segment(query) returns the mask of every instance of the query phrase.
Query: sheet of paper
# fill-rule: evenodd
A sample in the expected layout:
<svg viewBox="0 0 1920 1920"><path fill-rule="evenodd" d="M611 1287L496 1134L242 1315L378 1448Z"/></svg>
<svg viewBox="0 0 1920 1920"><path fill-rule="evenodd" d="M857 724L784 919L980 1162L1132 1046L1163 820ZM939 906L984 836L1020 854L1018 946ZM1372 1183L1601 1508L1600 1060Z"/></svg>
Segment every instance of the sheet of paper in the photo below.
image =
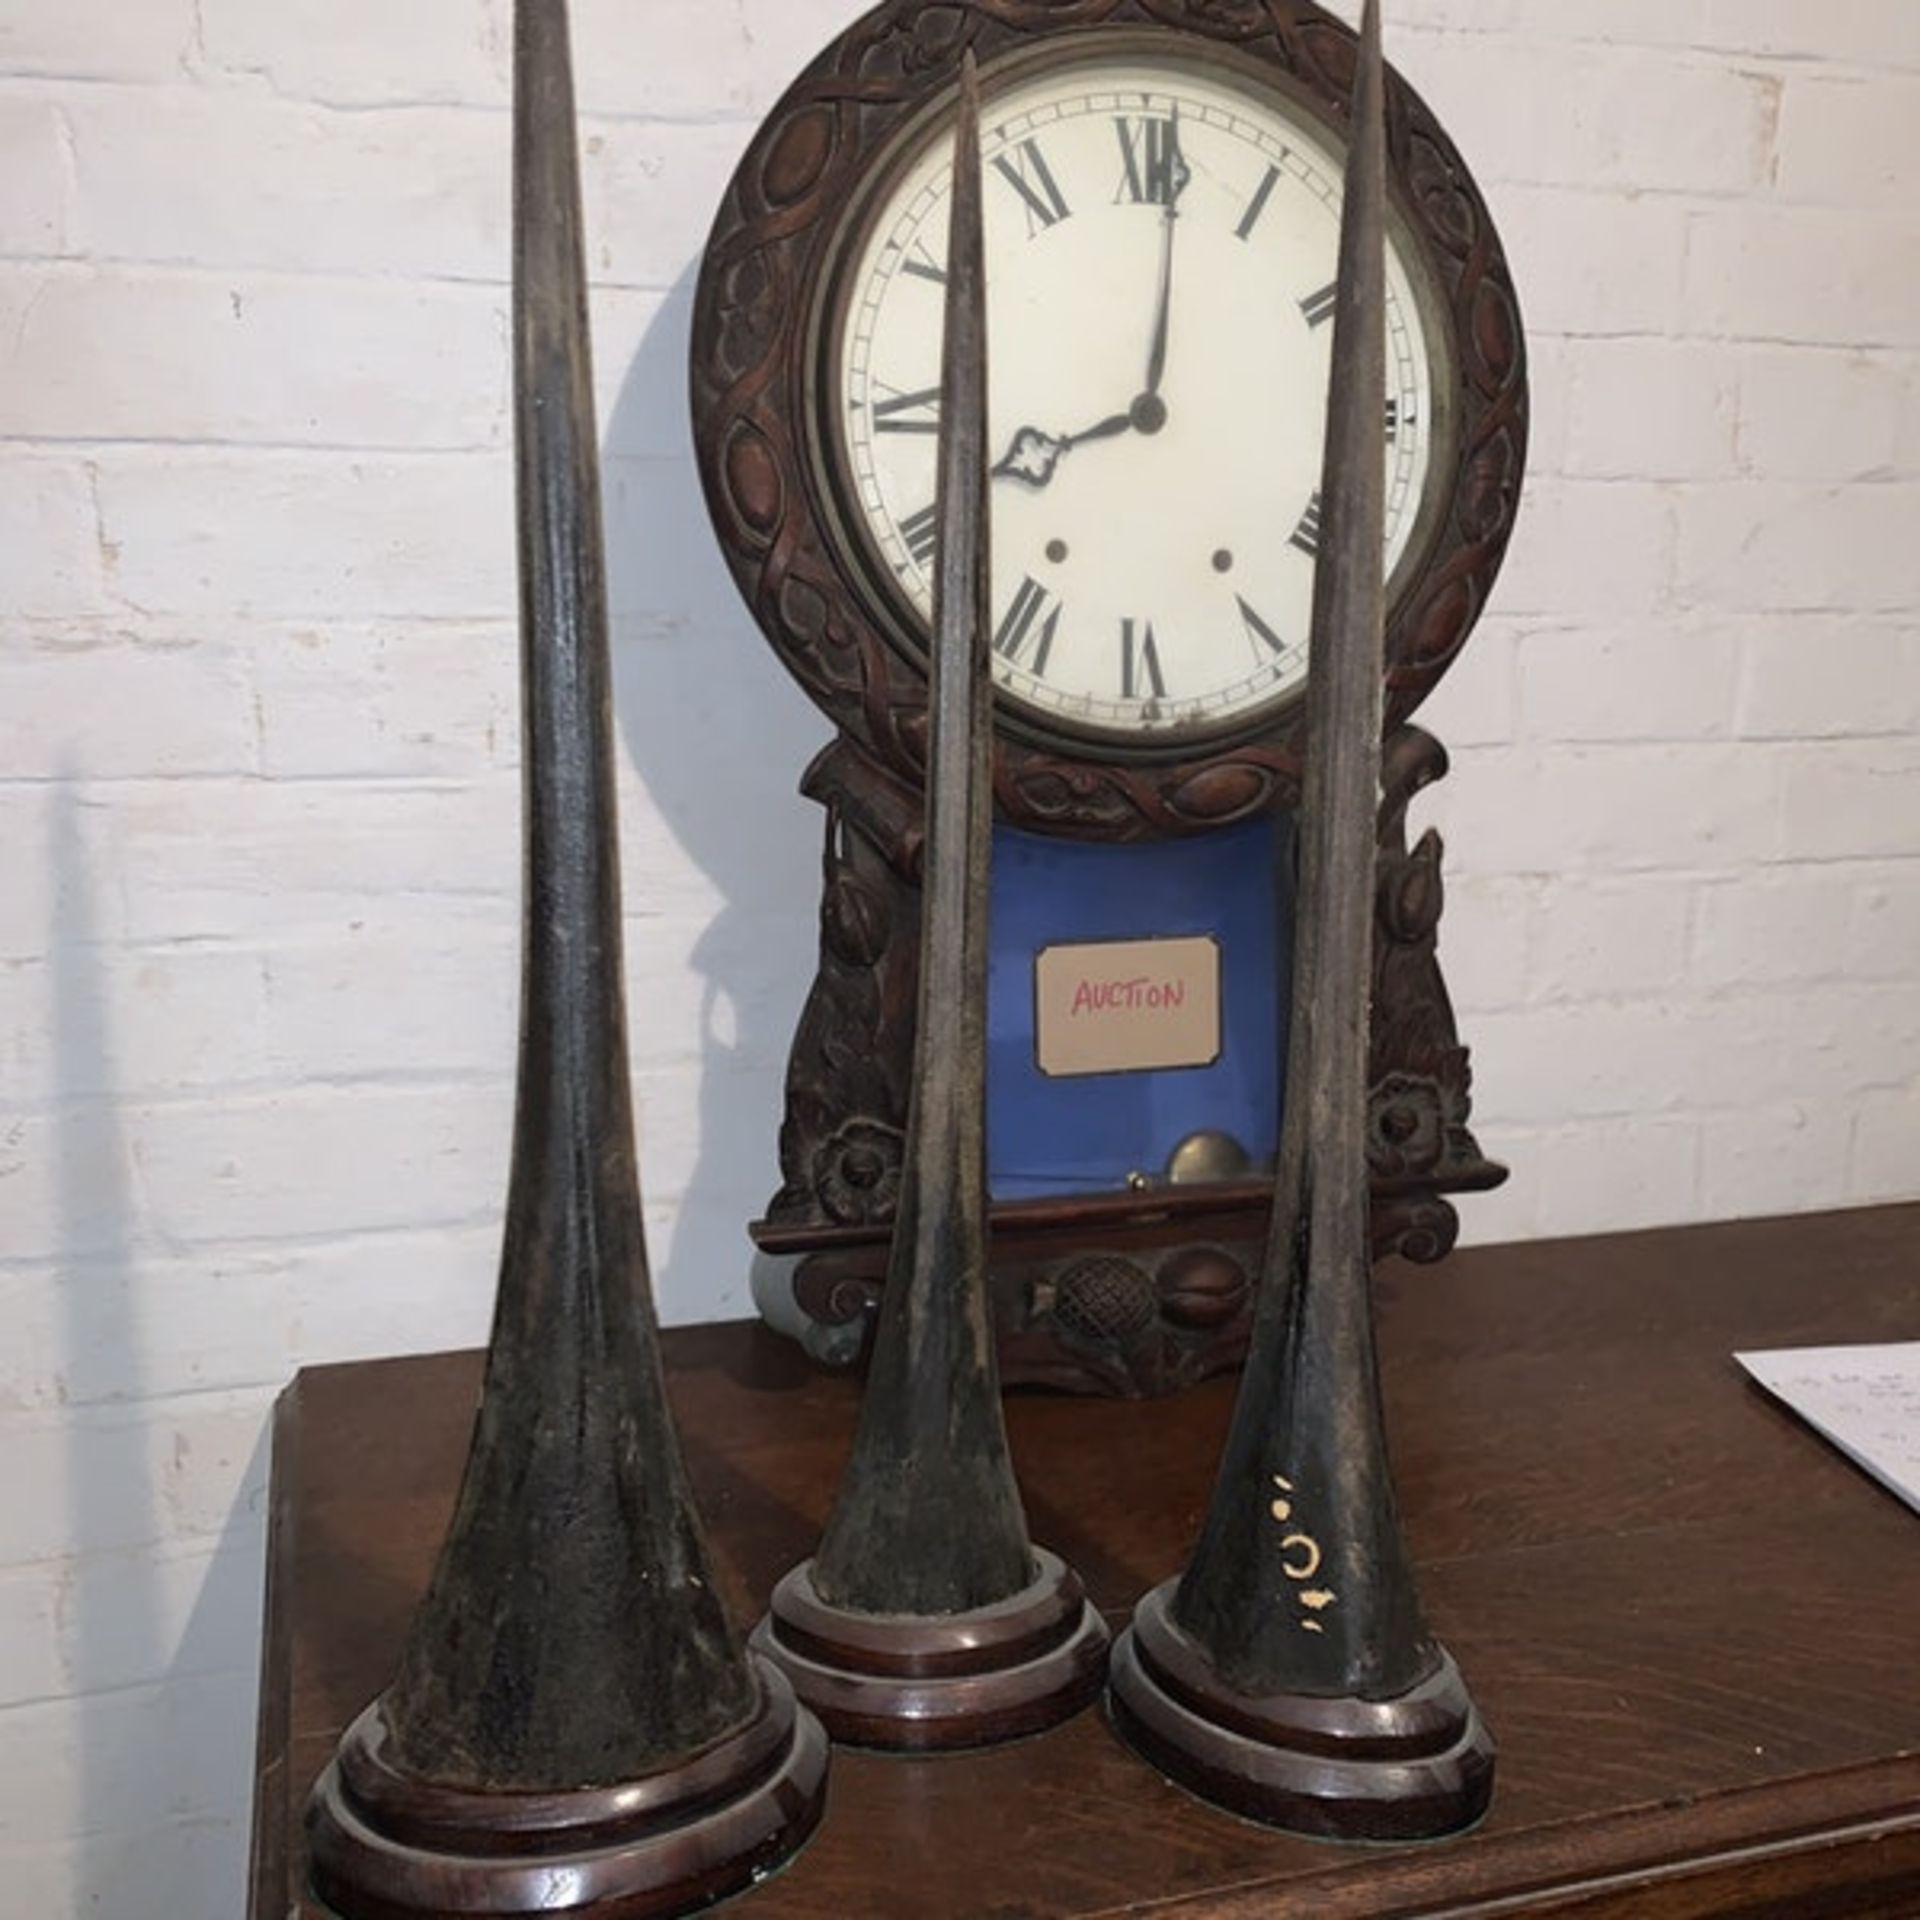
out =
<svg viewBox="0 0 1920 1920"><path fill-rule="evenodd" d="M1864 1469L1920 1512L1920 1342L1756 1352L1734 1356L1755 1380L1789 1406Z"/></svg>

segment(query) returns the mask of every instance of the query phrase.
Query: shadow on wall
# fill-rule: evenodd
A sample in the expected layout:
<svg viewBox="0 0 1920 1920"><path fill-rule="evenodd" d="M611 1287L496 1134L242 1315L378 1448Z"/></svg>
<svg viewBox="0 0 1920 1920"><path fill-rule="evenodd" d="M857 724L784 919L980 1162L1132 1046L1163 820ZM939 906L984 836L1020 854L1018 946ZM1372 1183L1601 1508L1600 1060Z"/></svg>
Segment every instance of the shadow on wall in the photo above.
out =
<svg viewBox="0 0 1920 1920"><path fill-rule="evenodd" d="M54 1748L73 1753L71 1778L50 1758L49 1784L71 1796L66 1882L71 1909L117 1920L235 1911L243 1904L263 1540L254 1497L267 1469L263 1435L222 1535L171 1540L169 1471L187 1452L168 1413L146 1399L150 1332L138 1264L129 1150L115 1093L118 1062L93 904L95 883L80 828L81 786L69 768L53 791L47 854L55 881L48 949L59 1118L56 1142L64 1378L84 1396L67 1424L67 1531L74 1556L63 1577L59 1604L70 1734Z"/></svg>
<svg viewBox="0 0 1920 1920"><path fill-rule="evenodd" d="M640 982L675 965L671 924L650 940L645 921L711 913L689 956L702 984L697 1032L667 1033L643 990L631 1010L644 1183L657 1194L684 1185L669 1235L653 1246L662 1318L675 1323L749 1315L747 1226L779 1185L777 1147L787 1051L815 967L822 815L796 792L798 779L828 733L757 630L721 559L693 463L687 390L695 267L671 289L632 362L603 438L616 708L621 737L658 820L718 898L647 897L677 878L647 841L654 823L623 819L631 973ZM647 1063L698 1056L698 1139L666 1140L650 1121Z"/></svg>

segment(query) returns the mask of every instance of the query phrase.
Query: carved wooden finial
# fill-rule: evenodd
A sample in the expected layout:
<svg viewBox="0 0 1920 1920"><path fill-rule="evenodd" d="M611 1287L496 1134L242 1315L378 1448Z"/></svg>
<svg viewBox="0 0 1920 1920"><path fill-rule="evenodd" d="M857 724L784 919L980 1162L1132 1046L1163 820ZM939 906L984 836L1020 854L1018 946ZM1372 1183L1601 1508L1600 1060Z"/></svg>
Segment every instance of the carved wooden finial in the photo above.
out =
<svg viewBox="0 0 1920 1920"><path fill-rule="evenodd" d="M1114 1655L1115 1718L1128 1738L1174 1779L1244 1814L1304 1830L1373 1839L1414 1838L1452 1830L1479 1817L1491 1792L1492 1746L1451 1661L1427 1633L1397 1517L1382 1425L1371 1301L1367 1097L1383 665L1385 497L1380 398L1385 366L1385 77L1376 0L1363 15L1343 218L1323 490L1322 550L1315 590L1290 1067L1267 1263L1241 1395L1201 1537L1185 1576L1145 1597Z"/></svg>
<svg viewBox="0 0 1920 1920"><path fill-rule="evenodd" d="M984 1099L988 882L992 809L986 301L977 72L969 50L960 73L944 344L920 999L905 1168L886 1291L853 1454L816 1557L786 1576L756 1637L839 1739L910 1748L972 1745L1037 1730L1076 1711L1097 1693L1107 1634L1068 1568L1030 1545L1005 1433L989 1303Z"/></svg>
<svg viewBox="0 0 1920 1920"><path fill-rule="evenodd" d="M524 973L516 1121L498 1294L482 1398L456 1514L391 1687L349 1731L309 1805L312 1868L319 1893L342 1916L551 1913L564 1886L568 1913L686 1912L748 1885L803 1843L822 1811L826 1737L777 1671L747 1653L717 1597L665 1395L635 1165L624 1004L607 615L566 0L520 0L516 18L514 341L524 756Z"/></svg>

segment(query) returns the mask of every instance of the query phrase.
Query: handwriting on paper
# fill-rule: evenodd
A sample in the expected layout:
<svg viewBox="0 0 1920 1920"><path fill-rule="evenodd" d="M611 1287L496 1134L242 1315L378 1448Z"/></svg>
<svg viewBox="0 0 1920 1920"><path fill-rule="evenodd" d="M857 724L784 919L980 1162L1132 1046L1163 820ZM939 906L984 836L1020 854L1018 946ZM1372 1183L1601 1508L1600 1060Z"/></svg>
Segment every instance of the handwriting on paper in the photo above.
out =
<svg viewBox="0 0 1920 1920"><path fill-rule="evenodd" d="M1742 1353L1734 1356L1759 1384L1778 1397L1857 1464L1920 1512L1920 1341L1887 1344Z"/></svg>

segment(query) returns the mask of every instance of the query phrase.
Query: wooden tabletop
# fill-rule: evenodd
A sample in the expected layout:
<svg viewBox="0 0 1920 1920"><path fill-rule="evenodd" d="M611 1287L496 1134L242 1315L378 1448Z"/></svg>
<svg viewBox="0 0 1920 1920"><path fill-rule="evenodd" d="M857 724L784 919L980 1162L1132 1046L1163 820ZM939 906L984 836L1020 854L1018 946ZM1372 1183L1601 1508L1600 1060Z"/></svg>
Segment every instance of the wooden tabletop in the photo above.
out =
<svg viewBox="0 0 1920 1920"><path fill-rule="evenodd" d="M1384 1376L1401 1502L1435 1629L1455 1654L1501 1746L1494 1812L1477 1834L1407 1852L1341 1848L1257 1830L1187 1798L1131 1757L1095 1712L1029 1744L969 1757L909 1761L838 1751L825 1827L799 1862L740 1906L765 1920L1267 1920L1269 1916L1766 1916L1766 1920L1920 1916L1920 1519L1748 1382L1730 1357L1739 1348L1920 1339L1920 1206L1464 1252L1439 1269L1384 1268L1379 1286ZM343 1727L384 1684L448 1518L476 1395L478 1356L462 1354L303 1371L278 1413L253 1920L322 1920L303 1887L300 1806ZM781 1572L811 1551L849 1442L856 1385L812 1370L787 1343L745 1324L667 1335L674 1403L721 1574L739 1620L754 1618ZM1008 1412L1034 1538L1070 1559L1117 1623L1142 1591L1176 1571L1195 1532L1231 1403L1230 1381L1146 1405L1018 1394Z"/></svg>

